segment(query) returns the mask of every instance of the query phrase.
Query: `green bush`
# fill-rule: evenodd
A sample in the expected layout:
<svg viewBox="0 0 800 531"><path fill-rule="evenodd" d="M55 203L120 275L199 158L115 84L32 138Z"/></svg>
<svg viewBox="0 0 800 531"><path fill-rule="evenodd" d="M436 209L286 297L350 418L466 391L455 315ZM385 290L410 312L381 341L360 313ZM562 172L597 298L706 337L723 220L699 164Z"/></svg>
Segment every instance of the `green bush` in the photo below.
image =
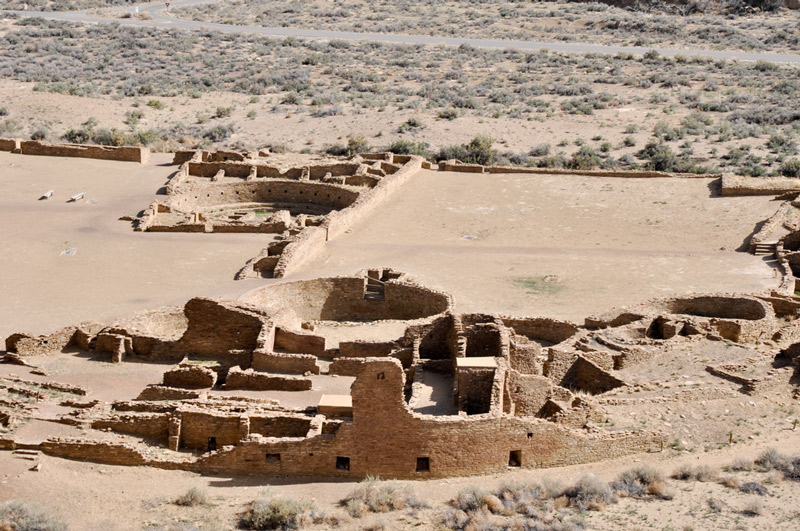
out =
<svg viewBox="0 0 800 531"><path fill-rule="evenodd" d="M428 150L429 145L424 142L416 142L408 140L398 140L393 142L387 147L387 151L397 154L406 155L418 155L427 158L429 153Z"/></svg>
<svg viewBox="0 0 800 531"><path fill-rule="evenodd" d="M486 165L490 165L495 161L497 154L497 150L492 148L493 140L486 136L479 135L472 139L469 143L442 148L435 158L438 161L456 159L465 163Z"/></svg>

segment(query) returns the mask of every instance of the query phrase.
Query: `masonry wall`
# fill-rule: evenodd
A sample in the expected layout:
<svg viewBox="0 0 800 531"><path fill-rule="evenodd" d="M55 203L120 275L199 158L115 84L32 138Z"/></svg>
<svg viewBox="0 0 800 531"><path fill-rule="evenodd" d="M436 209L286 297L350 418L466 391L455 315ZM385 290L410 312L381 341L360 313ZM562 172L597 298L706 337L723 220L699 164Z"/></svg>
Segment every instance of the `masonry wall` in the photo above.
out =
<svg viewBox="0 0 800 531"><path fill-rule="evenodd" d="M113 418L97 420L92 423L92 429L110 429L116 432L148 438L156 438L166 442L168 435L168 415L162 414L145 413L134 415L119 415Z"/></svg>
<svg viewBox="0 0 800 531"><path fill-rule="evenodd" d="M195 298L186 303L184 311L188 321L188 328L179 341L178 347L188 353L203 355L213 358L222 357L232 350L253 350L257 348L259 335L266 318L253 309L233 303L201 298Z"/></svg>
<svg viewBox="0 0 800 531"><path fill-rule="evenodd" d="M73 157L145 163L149 162L150 152L148 148L142 147L121 147L72 144L51 144L35 141L21 141L21 148L22 154L28 155Z"/></svg>
<svg viewBox="0 0 800 531"><path fill-rule="evenodd" d="M335 209L342 209L354 203L359 196L358 191L329 184L278 180L266 181L220 182L213 185L204 185L184 184L170 202L173 207L186 212L201 207L241 203L291 203L315 205Z"/></svg>
<svg viewBox="0 0 800 531"><path fill-rule="evenodd" d="M293 376L282 376L250 370L242 370L237 367L234 367L228 372L225 384L226 389L260 390L265 391L269 390L276 391L305 391L312 389L312 382L310 379Z"/></svg>
<svg viewBox="0 0 800 531"><path fill-rule="evenodd" d="M21 141L18 139L12 139L0 138L0 151L11 152L20 149L20 145Z"/></svg>
<svg viewBox="0 0 800 531"><path fill-rule="evenodd" d="M423 416L408 411L403 396L403 373L399 362L373 360L365 362L353 387L354 411L353 421L342 423L335 435L319 435L308 439L273 441L254 437L237 447L208 454L199 459L194 466L195 470L274 476L350 478L357 479L370 475L392 478L412 479L494 473L507 471L510 451L521 451L522 467L529 468L575 464L614 458L638 452L660 450L662 436L654 432L632 432L592 435L542 420L482 415L468 418ZM418 457L429 459L429 471L417 472ZM337 469L337 458L349 458L349 470ZM281 454L279 459L266 460L268 454Z"/></svg>
<svg viewBox="0 0 800 531"><path fill-rule="evenodd" d="M446 311L449 307L450 301L447 295L419 286L403 283L388 282L385 286L385 300L372 300L364 298L366 280L362 277L335 277L272 285L243 299L248 302L269 309L283 306L290 302L301 320L324 320L347 321L395 319L406 320L419 318L437 314Z"/></svg>

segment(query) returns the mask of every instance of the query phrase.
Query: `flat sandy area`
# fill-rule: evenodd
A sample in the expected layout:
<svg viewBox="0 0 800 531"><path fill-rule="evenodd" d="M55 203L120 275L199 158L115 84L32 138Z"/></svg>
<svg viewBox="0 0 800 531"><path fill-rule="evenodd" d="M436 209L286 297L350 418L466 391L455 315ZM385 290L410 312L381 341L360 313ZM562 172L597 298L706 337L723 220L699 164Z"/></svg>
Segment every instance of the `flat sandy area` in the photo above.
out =
<svg viewBox="0 0 800 531"><path fill-rule="evenodd" d="M142 310L168 305L180 305L193 296L235 296L260 281L234 281L234 275L265 243L264 236L245 234L173 234L132 232L131 222L118 220L122 215L134 215L148 206L177 167L168 165L173 155L155 154L149 164L50 157L37 157L0 153L0 295L0 337L21 331L44 333L86 320L106 322ZM72 203L66 202L71 196L85 192L85 199ZM38 201L41 195L51 189L56 191L50 200Z"/></svg>
<svg viewBox="0 0 800 531"><path fill-rule="evenodd" d="M418 174L398 193L345 234L328 243L323 255L299 272L305 277L349 273L365 267L390 266L409 273L425 284L453 294L457 311L556 317L581 320L589 314L658 297L701 292L757 292L777 286L779 280L764 259L739 251L758 223L773 214L779 205L770 198L725 198L715 195L713 179L630 179L548 175L488 175L425 171Z"/></svg>

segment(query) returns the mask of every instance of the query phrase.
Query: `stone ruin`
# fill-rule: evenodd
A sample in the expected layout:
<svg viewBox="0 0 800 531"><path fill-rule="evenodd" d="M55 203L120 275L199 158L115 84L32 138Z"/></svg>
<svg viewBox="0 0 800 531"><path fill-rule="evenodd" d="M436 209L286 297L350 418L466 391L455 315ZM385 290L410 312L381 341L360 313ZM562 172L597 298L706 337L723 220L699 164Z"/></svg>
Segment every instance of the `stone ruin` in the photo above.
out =
<svg viewBox="0 0 800 531"><path fill-rule="evenodd" d="M658 430L619 430L604 424L611 408L627 402L619 394L649 385L635 375L672 348L703 348L715 343L749 345L780 338L797 328L800 303L784 296L759 297L716 295L664 299L587 318L583 325L551 319L453 313L451 298L391 269L375 268L350 276L271 284L244 294L238 301L192 298L185 306L147 312L106 326L89 322L45 336L14 335L6 340L6 350L21 363L32 356L76 351L120 363L173 363L173 367L132 401L80 403L56 421L88 428L83 439L53 439L31 446L9 437L0 441L3 448L34 448L48 454L105 463L233 474L302 477L363 478L370 474L404 479L492 473L516 467L533 468L588 462L663 449L666 435ZM780 351L773 360L731 359L707 367L708 373L741 386L739 393L754 394L797 385L799 342ZM42 384L2 379L0 396L24 392L47 395ZM232 391L270 391L298 397L298 406L288 407L271 398L228 394ZM1 421L7 425L32 413L0 398ZM352 382L349 394L315 394L328 381L345 378ZM683 389L678 400L732 393L714 388ZM342 325L365 331L365 339L330 341ZM370 327L391 325L405 330L394 336L376 338ZM110 431L128 437L123 443L92 438L91 433ZM86 391L78 388L64 391L80 395Z"/></svg>
<svg viewBox="0 0 800 531"><path fill-rule="evenodd" d="M354 222L370 212L420 168L429 164L419 157L395 155L390 153L362 154L348 160L310 160L304 165L280 165L273 163L269 153L197 152L177 152L173 162L181 165L166 186L167 200L153 202L135 221L136 230L153 232L256 233L264 234L269 243L237 273L236 279L251 277L281 278L309 259L330 239L346 231Z"/></svg>
<svg viewBox="0 0 800 531"><path fill-rule="evenodd" d="M109 324L85 322L47 335L14 334L7 338L4 362L26 365L37 356L84 356L116 363L169 364L159 381L150 382L133 401L100 402L83 386L0 377L0 449L38 450L51 455L103 463L230 474L301 477L362 478L367 475L417 479L498 472L512 468L535 468L598 461L636 453L663 451L667 435L662 429L617 427L607 419L643 406L713 400L737 400L739 396L797 395L800 373L800 301L794 296L800 272L800 224L796 188L783 184L721 178L723 194L785 193L778 211L753 236L750 251L774 256L776 270L784 276L779 289L760 295L710 294L656 300L584 319L583 325L547 318L455 313L450 295L420 285L403 273L387 268L370 268L352 276L274 283L244 294L239 300L190 299L184 306L152 310ZM351 160L282 167L266 163L263 153L189 152L174 156L180 168L167 185L167 200L153 203L135 222L139 231L258 232L273 240L239 274L281 277L375 206L427 161L388 154L363 154ZM29 443L14 438L14 428L35 417L40 400L70 409L50 421L86 428L86 436ZM712 383L651 381L650 367L700 351ZM508 170L449 163L438 169L495 173Z"/></svg>

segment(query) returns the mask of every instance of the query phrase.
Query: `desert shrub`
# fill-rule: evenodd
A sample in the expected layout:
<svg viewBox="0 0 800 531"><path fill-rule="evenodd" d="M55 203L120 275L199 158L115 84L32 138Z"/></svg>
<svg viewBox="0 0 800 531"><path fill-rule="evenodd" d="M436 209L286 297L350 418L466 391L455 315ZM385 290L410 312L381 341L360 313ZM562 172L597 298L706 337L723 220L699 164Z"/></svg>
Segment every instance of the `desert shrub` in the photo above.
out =
<svg viewBox="0 0 800 531"><path fill-rule="evenodd" d="M659 171L667 171L665 172L675 171L679 163L679 158L668 145L661 141L651 140L646 145L637 155L638 157L648 161L648 166L654 170Z"/></svg>
<svg viewBox="0 0 800 531"><path fill-rule="evenodd" d="M30 138L31 140L38 141L46 140L49 134L49 131L46 126L38 126L31 131Z"/></svg>
<svg viewBox="0 0 800 531"><path fill-rule="evenodd" d="M8 116L9 115L9 111L7 107L3 106L4 107L0 107L0 117Z"/></svg>
<svg viewBox="0 0 800 531"><path fill-rule="evenodd" d="M406 155L418 155L424 157L428 157L429 145L424 142L416 142L409 140L405 140L401 139L393 142L387 147L387 151L397 154Z"/></svg>
<svg viewBox="0 0 800 531"><path fill-rule="evenodd" d="M739 490L744 493L751 494L757 494L761 496L765 496L768 494L768 490L760 483L751 481L743 484L739 488Z"/></svg>
<svg viewBox="0 0 800 531"><path fill-rule="evenodd" d="M760 515L763 511L763 505L761 501L756 499L746 503L742 510L742 513L748 516L756 516Z"/></svg>
<svg viewBox="0 0 800 531"><path fill-rule="evenodd" d="M454 109L447 109L440 111L436 116L441 119L445 119L451 121L458 117L458 111Z"/></svg>
<svg viewBox="0 0 800 531"><path fill-rule="evenodd" d="M783 162L780 168L781 175L788 177L800 177L800 159L793 158L795 159L790 159Z"/></svg>
<svg viewBox="0 0 800 531"><path fill-rule="evenodd" d="M784 455L774 448L768 448L758 456L754 463L764 471L776 469L782 470L788 462L788 458Z"/></svg>
<svg viewBox="0 0 800 531"><path fill-rule="evenodd" d="M696 467L692 467L691 465L681 465L675 470L671 476L673 479L686 480L693 480L703 482L715 481L718 476L717 472L707 465L700 465Z"/></svg>
<svg viewBox="0 0 800 531"><path fill-rule="evenodd" d="M182 506L193 506L205 504L208 502L208 497L205 491L192 486L187 492L175 499L174 504Z"/></svg>
<svg viewBox="0 0 800 531"><path fill-rule="evenodd" d="M442 148L435 157L436 161L456 159L466 163L487 165L493 163L497 154L497 150L492 148L493 140L488 137L480 135L473 138L469 143Z"/></svg>
<svg viewBox="0 0 800 531"><path fill-rule="evenodd" d="M707 499L707 504L709 508L713 513L717 513L721 512L724 507L725 503L717 498L712 498Z"/></svg>
<svg viewBox="0 0 800 531"><path fill-rule="evenodd" d="M162 101L153 99L154 100L150 100L145 104L148 106L157 110L161 110L165 108L165 104Z"/></svg>
<svg viewBox="0 0 800 531"><path fill-rule="evenodd" d="M584 145L579 148L579 149L572 157L567 164L569 168L577 170L592 170L601 164L601 159L594 148Z"/></svg>
<svg viewBox="0 0 800 531"><path fill-rule="evenodd" d="M343 110L341 106L337 105L330 105L332 106L322 107L317 109L312 112L312 117L319 118L339 115L343 114Z"/></svg>
<svg viewBox="0 0 800 531"><path fill-rule="evenodd" d="M353 518L362 517L366 512L382 513L409 508L416 509L429 507L427 503L417 497L412 488L393 482L382 482L376 478L368 477L354 490L339 502Z"/></svg>
<svg viewBox="0 0 800 531"><path fill-rule="evenodd" d="M568 500L570 505L576 506L581 510L595 510L603 508L607 504L617 502L617 498L609 485L590 473L589 474L584 476L573 486L565 490L563 494Z"/></svg>
<svg viewBox="0 0 800 531"><path fill-rule="evenodd" d="M0 135L9 134L13 134L21 129L21 125L14 120L10 119L6 119L0 123Z"/></svg>
<svg viewBox="0 0 800 531"><path fill-rule="evenodd" d="M220 124L211 127L202 132L202 137L212 142L220 142L230 137L230 135L234 132L235 128L233 124Z"/></svg>
<svg viewBox="0 0 800 531"><path fill-rule="evenodd" d="M529 151L528 155L532 157L542 157L546 156L550 154L551 146L547 143L542 143L544 144L539 144L535 146Z"/></svg>
<svg viewBox="0 0 800 531"><path fill-rule="evenodd" d="M754 463L753 461L745 458L740 457L735 459L729 468L734 471L749 471L753 469Z"/></svg>
<svg viewBox="0 0 800 531"><path fill-rule="evenodd" d="M617 480L611 483L611 488L618 494L625 497L642 497L650 495L666 499L671 499L672 495L668 491L663 474L650 467L644 466L640 466L625 471L619 475Z"/></svg>
<svg viewBox="0 0 800 531"><path fill-rule="evenodd" d="M486 506L485 498L489 493L481 487L471 486L459 492L454 502L456 508L462 511L473 511Z"/></svg>
<svg viewBox="0 0 800 531"><path fill-rule="evenodd" d="M230 117L233 111L233 107L226 107L218 106L215 111L214 116L216 118L225 118Z"/></svg>
<svg viewBox="0 0 800 531"><path fill-rule="evenodd" d="M423 128L424 126L423 122L419 118L411 117L398 127L398 133L404 133L409 131Z"/></svg>
<svg viewBox="0 0 800 531"><path fill-rule="evenodd" d="M45 509L35 504L19 500L12 500L4 502L0 502L0 529L4 531L66 531L67 525L53 516Z"/></svg>
<svg viewBox="0 0 800 531"><path fill-rule="evenodd" d="M290 530L301 529L312 522L311 514L316 509L312 501L287 499L266 495L253 502L245 515L241 519L241 525L247 529L256 530Z"/></svg>
<svg viewBox="0 0 800 531"><path fill-rule="evenodd" d="M797 153L797 143L786 135L776 134L772 134L767 142L767 148L776 153L794 154Z"/></svg>

